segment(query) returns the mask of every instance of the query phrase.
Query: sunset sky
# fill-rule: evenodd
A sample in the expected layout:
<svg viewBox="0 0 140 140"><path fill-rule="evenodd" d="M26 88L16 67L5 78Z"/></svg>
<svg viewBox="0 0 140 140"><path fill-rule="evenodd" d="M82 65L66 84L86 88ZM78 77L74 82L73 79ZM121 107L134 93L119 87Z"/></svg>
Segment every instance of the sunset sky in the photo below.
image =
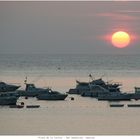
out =
<svg viewBox="0 0 140 140"><path fill-rule="evenodd" d="M82 53L92 54L96 53L115 54L115 53L122 54L139 54L140 52L140 2L130 2L126 1L122 2L97 2L94 1L90 2L0 2L0 53L77 53L84 54ZM111 42L111 37L114 32L120 31L120 30L128 33L131 38L130 42L128 46L124 48L118 48L113 46Z"/></svg>

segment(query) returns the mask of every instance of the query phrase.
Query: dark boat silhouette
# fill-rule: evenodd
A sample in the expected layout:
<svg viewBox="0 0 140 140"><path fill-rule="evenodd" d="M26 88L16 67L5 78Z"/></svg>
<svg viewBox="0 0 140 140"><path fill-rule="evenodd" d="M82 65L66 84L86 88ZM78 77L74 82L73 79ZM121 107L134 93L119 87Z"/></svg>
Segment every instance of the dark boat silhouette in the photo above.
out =
<svg viewBox="0 0 140 140"><path fill-rule="evenodd" d="M49 91L49 89L48 88L44 89L45 88L39 88L34 85L35 84L29 83L25 83L26 87L25 90L18 90L18 92L20 95L21 96L31 97L35 97L39 94L45 93Z"/></svg>
<svg viewBox="0 0 140 140"><path fill-rule="evenodd" d="M131 99L139 100L140 98L140 87L135 87L135 92L133 93L129 93L130 96L131 94Z"/></svg>
<svg viewBox="0 0 140 140"><path fill-rule="evenodd" d="M25 90L20 90L17 92L21 95L19 96L31 97L35 97L39 100L63 100L68 96L67 94L63 94L57 91L53 91L49 88L40 88L36 87L33 83L27 83L27 79L26 77L25 83L26 87Z"/></svg>
<svg viewBox="0 0 140 140"><path fill-rule="evenodd" d="M65 99L68 95L67 94L63 94L57 91L52 91L51 88L48 92L44 93L38 94L37 99L42 100L65 100Z"/></svg>
<svg viewBox="0 0 140 140"><path fill-rule="evenodd" d="M17 90L20 86L15 85L11 84L8 84L4 82L0 82L0 92L9 92Z"/></svg>
<svg viewBox="0 0 140 140"><path fill-rule="evenodd" d="M12 92L8 92L6 93L0 93L0 105L16 105L18 97L14 95L16 94Z"/></svg>
<svg viewBox="0 0 140 140"><path fill-rule="evenodd" d="M94 90L93 91L93 86L94 88L98 86L99 86L110 92L120 92L120 88L121 84L119 83L112 83L106 82L101 78L93 80L90 82L84 82L76 81L77 84L76 87L77 88L71 89L67 92L70 94L79 94L83 96L95 97L95 93L94 95L92 94Z"/></svg>

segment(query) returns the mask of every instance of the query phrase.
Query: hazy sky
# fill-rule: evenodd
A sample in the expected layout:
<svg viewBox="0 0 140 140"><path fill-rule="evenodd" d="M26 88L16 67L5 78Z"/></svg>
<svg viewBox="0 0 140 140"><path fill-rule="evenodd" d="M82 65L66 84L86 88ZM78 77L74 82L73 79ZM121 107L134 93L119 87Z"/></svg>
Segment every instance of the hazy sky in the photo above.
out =
<svg viewBox="0 0 140 140"><path fill-rule="evenodd" d="M0 53L91 53L127 53L131 54L136 53L140 53L140 41L139 37L140 33L140 2L96 2L91 2L0 2ZM120 49L113 47L110 41L105 39L109 35L118 30L122 30L126 31L131 35L135 37L135 39L133 39L128 47Z"/></svg>

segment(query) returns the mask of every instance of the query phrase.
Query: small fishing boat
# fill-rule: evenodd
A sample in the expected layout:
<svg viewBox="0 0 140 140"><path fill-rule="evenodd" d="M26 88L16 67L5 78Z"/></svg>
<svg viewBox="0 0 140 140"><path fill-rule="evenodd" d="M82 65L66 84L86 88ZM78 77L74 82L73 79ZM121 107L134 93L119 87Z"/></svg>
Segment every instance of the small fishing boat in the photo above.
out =
<svg viewBox="0 0 140 140"><path fill-rule="evenodd" d="M119 93L115 92L113 93L112 91L110 94L110 92L106 94L98 94L98 100L102 100L113 101L126 101L131 100L131 95L125 93L117 92Z"/></svg>
<svg viewBox="0 0 140 140"><path fill-rule="evenodd" d="M124 107L124 104L110 104L110 107Z"/></svg>
<svg viewBox="0 0 140 140"><path fill-rule="evenodd" d="M39 105L27 105L26 108L39 108L41 106Z"/></svg>
<svg viewBox="0 0 140 140"><path fill-rule="evenodd" d="M25 106L21 105L11 105L8 107L13 108L23 108Z"/></svg>
<svg viewBox="0 0 140 140"><path fill-rule="evenodd" d="M140 104L129 104L126 106L131 107L140 107Z"/></svg>

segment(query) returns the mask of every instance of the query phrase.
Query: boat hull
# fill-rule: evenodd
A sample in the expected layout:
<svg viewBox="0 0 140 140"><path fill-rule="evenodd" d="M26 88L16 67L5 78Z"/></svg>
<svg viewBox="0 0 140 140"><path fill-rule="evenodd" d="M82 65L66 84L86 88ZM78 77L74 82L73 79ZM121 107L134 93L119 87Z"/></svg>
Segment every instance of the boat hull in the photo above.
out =
<svg viewBox="0 0 140 140"><path fill-rule="evenodd" d="M131 100L131 96L130 95L126 95L120 94L122 95L117 95L113 96L115 95L110 95L98 96L98 100L102 100L113 101L126 101Z"/></svg>
<svg viewBox="0 0 140 140"><path fill-rule="evenodd" d="M81 93L77 90L79 89L71 89L66 93L71 94L79 94Z"/></svg>
<svg viewBox="0 0 140 140"><path fill-rule="evenodd" d="M110 104L110 107L124 107L124 104Z"/></svg>
<svg viewBox="0 0 140 140"><path fill-rule="evenodd" d="M0 93L3 92L10 92L15 91L21 86L15 86L11 85L13 86L0 87Z"/></svg>
<svg viewBox="0 0 140 140"><path fill-rule="evenodd" d="M11 97L7 98L0 98L0 105L16 105L17 99L16 97Z"/></svg>
<svg viewBox="0 0 140 140"><path fill-rule="evenodd" d="M140 107L140 104L129 104L126 106L131 107Z"/></svg>
<svg viewBox="0 0 140 140"><path fill-rule="evenodd" d="M18 91L19 95L21 96L32 97L36 97L38 94L38 92L32 92L22 91Z"/></svg>
<svg viewBox="0 0 140 140"><path fill-rule="evenodd" d="M140 94L136 93L132 93L131 95L130 93L131 99L139 100L140 98Z"/></svg>
<svg viewBox="0 0 140 140"><path fill-rule="evenodd" d="M37 98L39 100L65 100L65 98L69 95L38 95Z"/></svg>
<svg viewBox="0 0 140 140"><path fill-rule="evenodd" d="M35 97L39 95L39 94L43 94L48 93L48 90L42 90L34 91L36 90L32 91L28 91L22 90L18 90L18 94L21 96L30 97Z"/></svg>
<svg viewBox="0 0 140 140"><path fill-rule="evenodd" d="M81 96L86 97L96 97L94 98L98 97L98 93L90 92L92 91L89 91L82 93Z"/></svg>

